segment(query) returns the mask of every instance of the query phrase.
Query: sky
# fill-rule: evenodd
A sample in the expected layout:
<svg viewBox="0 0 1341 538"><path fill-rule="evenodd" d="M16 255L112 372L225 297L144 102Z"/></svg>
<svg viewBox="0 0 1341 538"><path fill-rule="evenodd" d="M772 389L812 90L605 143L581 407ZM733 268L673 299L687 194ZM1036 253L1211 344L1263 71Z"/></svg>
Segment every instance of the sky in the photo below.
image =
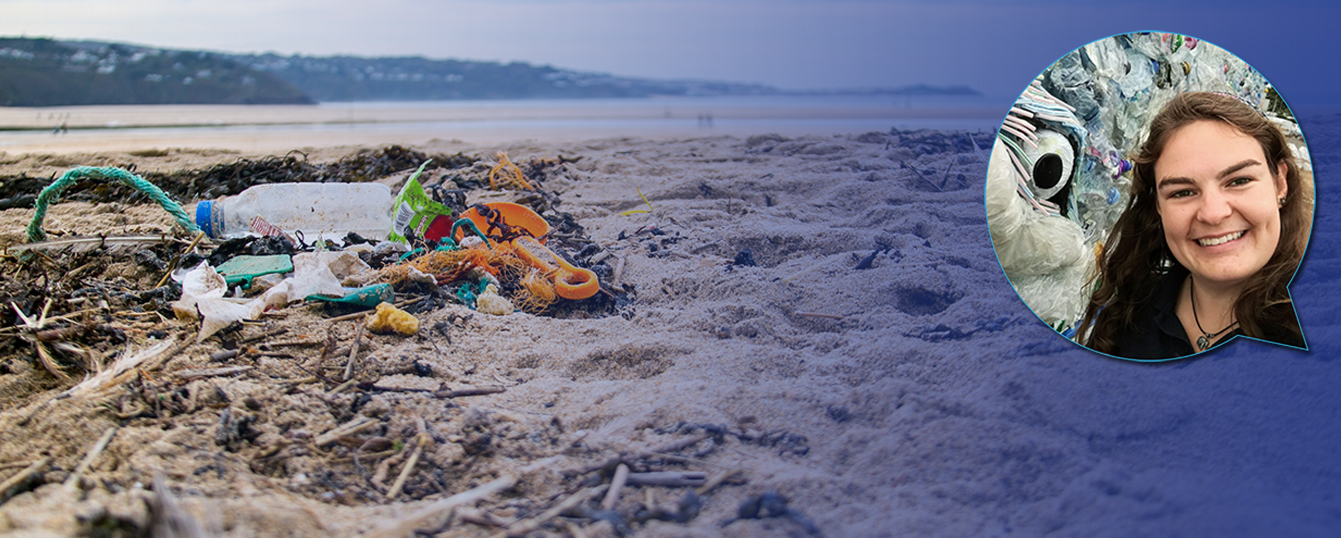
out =
<svg viewBox="0 0 1341 538"><path fill-rule="evenodd" d="M117 41L169 48L312 55L409 56L527 63L625 76L667 79L699 79L764 84L792 90L907 86L912 84L967 85L991 97L1016 96L1039 71L1072 49L1114 33L1147 30L1180 32L1219 45L1254 65L1291 102L1340 103L1341 77L1330 58L1341 42L1333 28L1341 16L1341 8L1322 2L1285 3L1290 7L1266 8L1265 3L1234 0L1167 7L1145 0L1096 3L1055 0L996 2L981 0L713 0L356 0L133 0L0 0L0 35Z"/></svg>

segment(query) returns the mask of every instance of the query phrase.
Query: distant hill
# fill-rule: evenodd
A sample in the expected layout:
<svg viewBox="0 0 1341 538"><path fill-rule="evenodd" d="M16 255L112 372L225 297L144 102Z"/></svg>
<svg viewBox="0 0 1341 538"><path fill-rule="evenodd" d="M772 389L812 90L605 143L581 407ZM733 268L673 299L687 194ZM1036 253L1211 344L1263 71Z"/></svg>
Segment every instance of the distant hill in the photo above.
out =
<svg viewBox="0 0 1341 538"><path fill-rule="evenodd" d="M509 63L429 59L421 57L290 56L171 50L112 43L0 37L0 106L52 106L106 104L290 104L355 101L416 101L482 99L605 98L673 96L861 94L888 95L978 95L974 90L961 86L947 87L917 86L852 90L788 92L767 85L687 80L654 80L581 72L517 62Z"/></svg>
<svg viewBox="0 0 1341 538"><path fill-rule="evenodd" d="M603 74L587 73L517 62L507 63L428 59L421 57L385 57L371 58L348 56L322 57L263 55L234 55L229 57L260 72L271 73L298 86L318 101L371 101L552 98L600 98L643 97L657 95L755 95L780 93L777 89L763 85L699 81L668 81L619 77Z"/></svg>
<svg viewBox="0 0 1341 538"><path fill-rule="evenodd" d="M79 42L63 42L46 39L0 38L0 106L50 106L128 104L305 104L314 102L303 90L275 75L259 71L222 55L205 52L174 51L118 44Z"/></svg>

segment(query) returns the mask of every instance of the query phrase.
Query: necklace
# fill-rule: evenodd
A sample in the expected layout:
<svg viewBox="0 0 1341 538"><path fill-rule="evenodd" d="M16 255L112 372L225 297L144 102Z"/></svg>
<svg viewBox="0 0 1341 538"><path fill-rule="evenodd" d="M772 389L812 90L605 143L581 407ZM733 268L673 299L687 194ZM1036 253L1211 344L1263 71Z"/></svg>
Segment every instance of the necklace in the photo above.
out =
<svg viewBox="0 0 1341 538"><path fill-rule="evenodd" d="M1211 340L1222 334L1238 324L1238 321L1234 321L1224 328L1219 331L1213 332L1207 332L1200 324L1196 309L1195 292L1195 280L1189 276L1189 287L1190 299L1195 322L1199 331L1203 333L1197 340L1198 351L1206 351L1211 346Z"/></svg>

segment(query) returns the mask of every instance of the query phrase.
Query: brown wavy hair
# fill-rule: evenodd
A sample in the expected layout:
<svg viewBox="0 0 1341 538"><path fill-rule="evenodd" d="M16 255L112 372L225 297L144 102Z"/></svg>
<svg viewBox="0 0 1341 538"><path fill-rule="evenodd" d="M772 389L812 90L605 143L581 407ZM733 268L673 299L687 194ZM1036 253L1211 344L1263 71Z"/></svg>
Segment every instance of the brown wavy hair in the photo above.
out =
<svg viewBox="0 0 1341 538"><path fill-rule="evenodd" d="M1258 140L1274 178L1280 162L1286 165L1287 196L1280 210L1280 239L1272 257L1262 269L1249 278L1234 307L1234 315L1246 336L1303 347L1303 338L1286 288L1303 256L1311 226L1313 206L1311 178L1302 175L1281 131L1255 109L1233 97L1209 92L1190 92L1177 95L1152 120L1148 137L1133 160L1133 179L1129 204L1112 230L1099 263L1099 281L1080 324L1084 345L1094 350L1112 354L1119 344L1118 339L1134 330L1140 306L1151 301L1163 275L1180 267L1165 241L1157 208L1155 165L1170 137L1179 129L1198 120L1220 121Z"/></svg>

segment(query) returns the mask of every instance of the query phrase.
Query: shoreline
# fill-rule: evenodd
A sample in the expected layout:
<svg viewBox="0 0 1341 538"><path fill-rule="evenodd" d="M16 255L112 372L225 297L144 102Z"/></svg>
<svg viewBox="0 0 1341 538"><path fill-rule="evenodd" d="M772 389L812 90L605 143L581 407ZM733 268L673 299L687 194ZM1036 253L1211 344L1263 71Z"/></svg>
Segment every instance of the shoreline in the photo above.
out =
<svg viewBox="0 0 1341 538"><path fill-rule="evenodd" d="M380 144L422 145L443 141L476 144L505 144L520 141L539 143L569 143L593 139L631 137L661 140L721 136L745 137L766 132L789 136L824 136L930 128L944 130L994 130L1000 119L1000 110L975 105L961 107L829 102L749 105L715 101L624 102L608 100L559 103L497 101L473 103L338 103L310 106L274 105L194 105L66 107L46 109L0 108L0 152L12 154L97 152L176 148L214 149L247 152L283 152L291 149L366 144L375 139Z"/></svg>

